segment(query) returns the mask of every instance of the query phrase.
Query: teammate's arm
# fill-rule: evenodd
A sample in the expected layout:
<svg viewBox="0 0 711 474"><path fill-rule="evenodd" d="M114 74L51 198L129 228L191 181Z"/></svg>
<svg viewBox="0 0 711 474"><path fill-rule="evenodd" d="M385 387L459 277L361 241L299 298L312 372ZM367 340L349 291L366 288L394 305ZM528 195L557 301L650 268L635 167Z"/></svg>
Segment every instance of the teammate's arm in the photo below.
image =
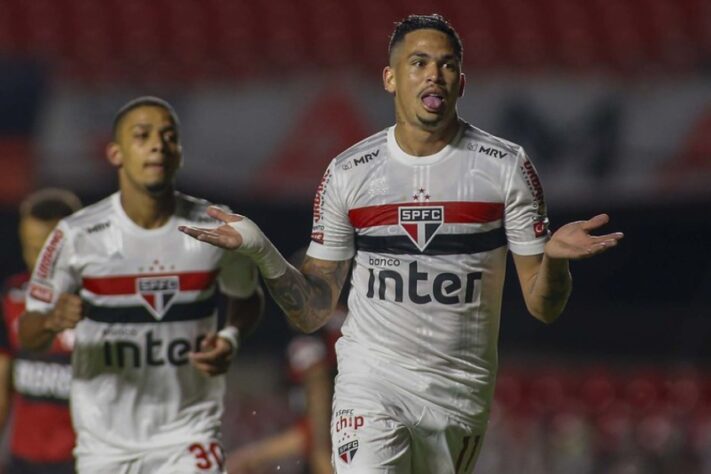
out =
<svg viewBox="0 0 711 474"><path fill-rule="evenodd" d="M290 265L254 223L243 216L227 213L216 207L210 207L207 214L224 223L218 227L212 229L182 226L178 229L198 240L226 249L236 250L252 259L258 266L271 295L285 313L290 324L304 332L313 332L322 326L333 313L350 266L350 260L336 261L318 259L307 256L300 270Z"/></svg>
<svg viewBox="0 0 711 474"><path fill-rule="evenodd" d="M47 313L27 311L22 314L19 320L18 332L20 343L24 348L34 351L45 351L51 346L55 336L66 329L74 328L82 318L82 299L76 294L62 293L58 298L53 308Z"/></svg>
<svg viewBox="0 0 711 474"><path fill-rule="evenodd" d="M600 214L586 221L578 221L566 224L555 232L545 246L543 254L528 256L514 254L514 261L527 308L532 315L543 322L550 323L560 315L566 305L572 289L572 280L569 269L569 261L592 257L616 246L623 237L623 233L617 232L596 236L590 233L609 222L609 217L605 214Z"/></svg>
<svg viewBox="0 0 711 474"><path fill-rule="evenodd" d="M259 321L264 310L265 299L263 289L258 286L252 295L246 298L229 297L227 303L227 324L238 328L240 341L253 332Z"/></svg>
<svg viewBox="0 0 711 474"><path fill-rule="evenodd" d="M227 308L227 321L226 328L219 332L209 334L201 343L200 351L190 353L189 357L193 366L207 375L212 376L226 373L240 344L240 340L251 332L258 322L264 307L264 297L261 288L257 287L251 296L243 298L228 297ZM231 328L236 328L237 332L232 332Z"/></svg>

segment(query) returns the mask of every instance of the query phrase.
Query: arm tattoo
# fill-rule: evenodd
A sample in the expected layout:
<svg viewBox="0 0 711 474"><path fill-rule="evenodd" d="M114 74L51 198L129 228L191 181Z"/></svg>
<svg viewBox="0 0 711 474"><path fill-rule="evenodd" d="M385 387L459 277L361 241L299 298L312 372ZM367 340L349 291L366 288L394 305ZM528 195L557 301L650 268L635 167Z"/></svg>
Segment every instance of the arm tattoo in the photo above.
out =
<svg viewBox="0 0 711 474"><path fill-rule="evenodd" d="M313 332L324 324L331 315L336 305L350 266L350 261L328 261L313 259L307 256L300 271L290 266L285 274L276 279L266 280L266 284L273 298L285 313L290 323L297 328L305 332Z"/></svg>

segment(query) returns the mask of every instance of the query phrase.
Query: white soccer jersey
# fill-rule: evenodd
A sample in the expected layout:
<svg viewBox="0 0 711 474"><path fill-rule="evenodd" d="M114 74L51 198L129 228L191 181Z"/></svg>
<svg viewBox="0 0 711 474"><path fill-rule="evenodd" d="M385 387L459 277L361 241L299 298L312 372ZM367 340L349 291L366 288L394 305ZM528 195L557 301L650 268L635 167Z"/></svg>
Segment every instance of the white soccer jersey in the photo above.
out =
<svg viewBox="0 0 711 474"><path fill-rule="evenodd" d="M331 161L315 197L312 241L307 255L324 260L347 260L355 255L348 313L338 345L339 379L348 374L361 374L375 384L382 379L446 410L455 419L470 426L485 427L497 366L497 344L507 248L520 255L541 254L548 237L548 224L541 185L532 164L521 147L464 123L450 145L433 155L424 157L408 156L396 143L393 127L367 138Z"/></svg>
<svg viewBox="0 0 711 474"><path fill-rule="evenodd" d="M217 327L216 281L227 295L244 298L252 294L257 284L257 270L246 257L201 243L179 232L178 225L203 226L216 223L206 215L207 202L176 193L176 212L167 223L158 229L147 230L136 225L125 213L117 193L61 221L46 243L31 280L27 301L27 310L45 312L52 308L60 294L78 292L84 302L85 316L75 329L71 399L73 422L78 436L76 454L129 459L133 456L182 443L213 438L219 435L225 378L204 376L188 362L188 352L197 350L205 335Z"/></svg>

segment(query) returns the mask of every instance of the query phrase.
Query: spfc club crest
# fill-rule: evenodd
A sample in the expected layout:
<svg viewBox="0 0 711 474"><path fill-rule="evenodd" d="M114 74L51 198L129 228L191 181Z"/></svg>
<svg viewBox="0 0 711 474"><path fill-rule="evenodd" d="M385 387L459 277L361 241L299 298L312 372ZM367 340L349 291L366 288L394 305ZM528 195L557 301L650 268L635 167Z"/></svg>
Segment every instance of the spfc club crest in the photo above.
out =
<svg viewBox="0 0 711 474"><path fill-rule="evenodd" d="M176 295L180 289L180 285L178 276L161 276L159 277L145 277L137 278L136 283L136 292L140 295L145 306L157 320L161 320L172 304Z"/></svg>
<svg viewBox="0 0 711 474"><path fill-rule="evenodd" d="M420 251L424 251L444 222L444 206L399 206L399 223L412 241Z"/></svg>
<svg viewBox="0 0 711 474"><path fill-rule="evenodd" d="M351 462L355 455L358 449L359 444L357 440L355 440L342 445L338 449L338 454L341 460L347 464Z"/></svg>

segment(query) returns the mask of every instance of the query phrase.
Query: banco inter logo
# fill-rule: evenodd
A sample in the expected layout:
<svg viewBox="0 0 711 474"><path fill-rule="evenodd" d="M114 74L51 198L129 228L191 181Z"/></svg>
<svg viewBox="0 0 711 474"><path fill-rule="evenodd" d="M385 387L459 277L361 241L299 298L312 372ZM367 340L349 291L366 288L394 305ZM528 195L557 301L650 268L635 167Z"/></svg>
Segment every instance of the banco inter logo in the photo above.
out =
<svg viewBox="0 0 711 474"><path fill-rule="evenodd" d="M444 206L400 206L398 211L399 213L399 223L409 237L419 250L423 251L431 241L442 225L444 221Z"/></svg>
<svg viewBox="0 0 711 474"><path fill-rule="evenodd" d="M155 318L161 320L172 304L175 296L180 291L180 285L178 276L161 276L159 277L141 277L136 279L136 291L141 297L144 305Z"/></svg>

